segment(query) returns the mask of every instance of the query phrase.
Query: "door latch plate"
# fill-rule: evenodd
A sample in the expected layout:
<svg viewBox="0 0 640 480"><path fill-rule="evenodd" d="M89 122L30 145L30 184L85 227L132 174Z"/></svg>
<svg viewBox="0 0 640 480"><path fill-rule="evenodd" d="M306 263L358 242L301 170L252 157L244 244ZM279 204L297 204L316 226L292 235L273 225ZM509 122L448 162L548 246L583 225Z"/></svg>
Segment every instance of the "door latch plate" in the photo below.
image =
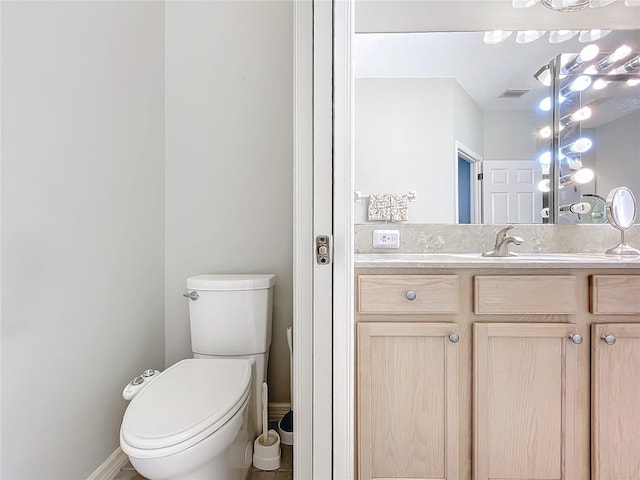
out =
<svg viewBox="0 0 640 480"><path fill-rule="evenodd" d="M316 245L315 246L316 262L320 265L327 265L331 263L331 246L330 241L331 239L330 235L317 235L315 241Z"/></svg>

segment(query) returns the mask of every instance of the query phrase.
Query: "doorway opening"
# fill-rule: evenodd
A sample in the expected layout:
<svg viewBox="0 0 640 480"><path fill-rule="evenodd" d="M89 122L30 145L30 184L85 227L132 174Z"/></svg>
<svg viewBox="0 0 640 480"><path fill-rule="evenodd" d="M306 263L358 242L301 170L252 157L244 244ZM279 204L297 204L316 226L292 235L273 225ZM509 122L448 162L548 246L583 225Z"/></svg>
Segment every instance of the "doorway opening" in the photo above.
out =
<svg viewBox="0 0 640 480"><path fill-rule="evenodd" d="M481 155L465 145L456 141L456 160L457 164L456 171L456 218L458 224L481 224L483 220L482 215L482 165L483 159Z"/></svg>

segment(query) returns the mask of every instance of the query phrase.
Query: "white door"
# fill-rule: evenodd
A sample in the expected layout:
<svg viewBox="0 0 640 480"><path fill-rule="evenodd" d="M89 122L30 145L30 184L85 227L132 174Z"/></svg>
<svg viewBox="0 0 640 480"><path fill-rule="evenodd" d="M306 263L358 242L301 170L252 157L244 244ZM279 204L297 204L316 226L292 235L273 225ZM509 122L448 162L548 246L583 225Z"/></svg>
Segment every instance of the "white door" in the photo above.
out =
<svg viewBox="0 0 640 480"><path fill-rule="evenodd" d="M295 23L294 138L294 303L293 307L294 357L293 361L294 391L292 395L294 418L294 476L295 480L332 479L332 399L333 265L331 261L321 263L316 260L316 239L321 236L333 239L333 99L332 2L320 0L300 0L293 3Z"/></svg>
<svg viewBox="0 0 640 480"><path fill-rule="evenodd" d="M521 224L542 223L541 211L542 207L542 194L537 187L542 178L539 164L534 161L498 161L484 160L483 189L483 214L484 222L488 224L498 224L517 223Z"/></svg>

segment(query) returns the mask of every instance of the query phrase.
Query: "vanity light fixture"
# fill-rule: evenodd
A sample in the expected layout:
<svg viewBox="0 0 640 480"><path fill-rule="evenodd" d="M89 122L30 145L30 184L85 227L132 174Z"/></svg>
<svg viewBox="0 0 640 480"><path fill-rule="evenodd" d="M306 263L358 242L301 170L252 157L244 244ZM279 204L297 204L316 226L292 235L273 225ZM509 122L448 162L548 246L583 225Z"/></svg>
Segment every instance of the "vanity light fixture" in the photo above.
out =
<svg viewBox="0 0 640 480"><path fill-rule="evenodd" d="M592 81L590 76L586 75L581 75L576 78L569 84L564 87L560 89L560 95L566 97L572 93L584 91L586 89L591 85Z"/></svg>
<svg viewBox="0 0 640 480"><path fill-rule="evenodd" d="M604 89L607 86L612 82L601 79L597 79L593 84L593 89L598 90Z"/></svg>
<svg viewBox="0 0 640 480"><path fill-rule="evenodd" d="M483 39L484 43L489 44L496 44L501 42L505 40L511 36L513 32L511 31L495 30L491 31L485 32Z"/></svg>
<svg viewBox="0 0 640 480"><path fill-rule="evenodd" d="M562 118L560 121L561 128L572 124L578 122L589 119L592 115L592 111L589 106L585 106L571 114L566 117Z"/></svg>
<svg viewBox="0 0 640 480"><path fill-rule="evenodd" d="M608 5L615 2L617 0L591 0L590 4L589 5L590 8L600 8Z"/></svg>
<svg viewBox="0 0 640 480"><path fill-rule="evenodd" d="M592 0L542 0L542 4L546 7L552 10L566 12L581 10L589 6Z"/></svg>
<svg viewBox="0 0 640 480"><path fill-rule="evenodd" d="M551 137L552 131L550 126L545 126L539 130L539 134L540 138L546 139Z"/></svg>
<svg viewBox="0 0 640 480"><path fill-rule="evenodd" d="M561 148L561 152L566 154L569 153L585 153L591 148L593 144L592 140L587 137L581 137L576 140L572 143Z"/></svg>
<svg viewBox="0 0 640 480"><path fill-rule="evenodd" d="M583 48L578 55L568 62L562 67L562 72L569 73L576 69L585 63L590 61L596 58L600 51L598 45L594 44L589 44Z"/></svg>
<svg viewBox="0 0 640 480"><path fill-rule="evenodd" d="M600 71L605 70L609 68L614 64L630 55L632 51L631 47L625 44L623 44L615 50L615 51L604 58L597 63L597 66Z"/></svg>
<svg viewBox="0 0 640 480"><path fill-rule="evenodd" d="M528 30L526 31L518 31L516 38L516 42L519 44L526 44L532 42L541 38L547 31Z"/></svg>
<svg viewBox="0 0 640 480"><path fill-rule="evenodd" d="M549 42L553 44L561 43L569 40L577 35L578 35L579 31L575 30L559 30L557 31L551 31L549 37Z"/></svg>
<svg viewBox="0 0 640 480"><path fill-rule="evenodd" d="M611 30L592 29L590 30L585 30L580 32L578 39L579 42L584 43L588 43L600 40L602 39L611 33Z"/></svg>
<svg viewBox="0 0 640 480"><path fill-rule="evenodd" d="M546 112L550 111L552 106L551 103L551 97L545 97L541 102L540 100L539 106L540 110ZM566 99L566 97L562 95L559 95L558 100L561 105Z"/></svg>
<svg viewBox="0 0 640 480"><path fill-rule="evenodd" d="M544 65L534 74L534 78L540 83L544 86L549 87L552 80L550 72L549 65Z"/></svg>
<svg viewBox="0 0 640 480"><path fill-rule="evenodd" d="M629 73L640 68L640 55L638 55L625 63L622 67L624 71Z"/></svg>
<svg viewBox="0 0 640 480"><path fill-rule="evenodd" d="M582 168L574 173L560 177L559 182L559 186L562 187L571 184L584 184L592 181L594 177L594 173L591 169L587 168Z"/></svg>
<svg viewBox="0 0 640 480"><path fill-rule="evenodd" d="M544 179L539 182L537 186L538 190L544 193L546 193L550 192L550 180L548 179Z"/></svg>

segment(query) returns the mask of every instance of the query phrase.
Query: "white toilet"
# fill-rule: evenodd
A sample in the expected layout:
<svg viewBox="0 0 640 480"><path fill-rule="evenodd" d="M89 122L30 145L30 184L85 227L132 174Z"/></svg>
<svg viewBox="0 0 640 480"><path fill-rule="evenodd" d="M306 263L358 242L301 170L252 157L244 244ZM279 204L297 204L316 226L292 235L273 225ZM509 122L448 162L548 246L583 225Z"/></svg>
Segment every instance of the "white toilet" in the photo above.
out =
<svg viewBox="0 0 640 480"><path fill-rule="evenodd" d="M120 432L120 444L136 471L151 480L187 479L244 480L252 461L252 447L261 419L261 404L260 387L265 380L271 339L273 289L276 277L270 274L232 275L200 275L187 279L193 359L182 360L169 368L136 394L125 412Z"/></svg>

